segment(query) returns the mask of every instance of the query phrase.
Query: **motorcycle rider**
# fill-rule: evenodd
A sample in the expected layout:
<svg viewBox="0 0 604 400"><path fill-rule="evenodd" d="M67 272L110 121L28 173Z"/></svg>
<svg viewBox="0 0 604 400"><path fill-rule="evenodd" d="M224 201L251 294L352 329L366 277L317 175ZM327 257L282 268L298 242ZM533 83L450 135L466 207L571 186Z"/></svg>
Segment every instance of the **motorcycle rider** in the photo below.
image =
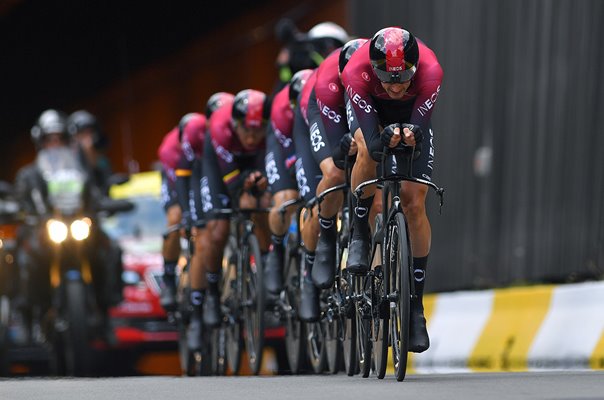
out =
<svg viewBox="0 0 604 400"><path fill-rule="evenodd" d="M52 304L52 292L49 277L50 262L52 255L52 250L40 234L40 224L22 224L19 233L19 249L18 260L22 275L26 277L25 312L33 323L32 327L39 323ZM107 340L111 340L112 336L107 320L107 309L121 301L121 253L119 249L100 228L100 224L92 223L89 237L84 245L85 253L90 262L96 303L102 317L102 332ZM18 170L15 180L15 193L21 209L26 217L41 218L47 216L50 211L46 200L47 188L40 169L35 161ZM42 113L30 133L37 152L54 149L64 148L72 151L67 126L67 116L62 112L50 108ZM83 195L85 213L93 218L102 199L97 189L88 178Z"/></svg>
<svg viewBox="0 0 604 400"><path fill-rule="evenodd" d="M100 124L97 118L86 110L78 110L71 114L68 119L68 129L69 133L73 138L81 153L82 162L88 167L96 186L101 190L103 194L108 194L110 183L109 181L112 173L111 165L109 160L103 151L107 145L107 139L103 132Z"/></svg>

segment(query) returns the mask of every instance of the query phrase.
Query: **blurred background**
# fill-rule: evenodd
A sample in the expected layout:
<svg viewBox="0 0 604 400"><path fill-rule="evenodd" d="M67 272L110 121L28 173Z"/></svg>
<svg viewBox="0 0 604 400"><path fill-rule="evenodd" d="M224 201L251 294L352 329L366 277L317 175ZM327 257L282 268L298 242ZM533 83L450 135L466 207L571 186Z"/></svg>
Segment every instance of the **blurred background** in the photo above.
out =
<svg viewBox="0 0 604 400"><path fill-rule="evenodd" d="M215 2L68 1L5 0L0 2L0 160L0 179L12 182L17 169L35 158L29 130L40 113L50 107L72 112L83 107L99 117L109 141L108 153L115 171L132 172L150 169L162 137L188 111L202 111L209 95L220 90L234 92L249 87L270 92L277 78L276 57L283 44L274 35L278 19L289 16L303 32L319 22L329 20L344 26L352 35L367 37L386 25L403 25L434 50L446 73L433 120L436 152L435 181L446 188L444 213L439 215L435 197L429 197L433 239L428 285L430 291L493 287L527 283L579 281L604 278L604 162L600 154L604 149L604 95L603 2L596 0L516 0L496 1L466 0L378 1L346 0L318 1L270 0Z"/></svg>

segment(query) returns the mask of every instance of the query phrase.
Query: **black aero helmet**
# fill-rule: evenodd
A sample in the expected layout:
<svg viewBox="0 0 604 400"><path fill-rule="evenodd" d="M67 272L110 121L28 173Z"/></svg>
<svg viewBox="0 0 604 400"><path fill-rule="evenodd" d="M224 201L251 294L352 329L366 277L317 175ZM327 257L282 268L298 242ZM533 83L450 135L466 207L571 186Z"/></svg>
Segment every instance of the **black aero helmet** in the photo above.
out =
<svg viewBox="0 0 604 400"><path fill-rule="evenodd" d="M380 81L387 83L400 83L410 80L416 72L419 60L419 50L417 41L411 33L399 27L387 27L377 32L372 38L369 53L373 70Z"/></svg>
<svg viewBox="0 0 604 400"><path fill-rule="evenodd" d="M298 98L308 79L313 72L313 70L309 69L304 69L295 73L291 79L289 85L289 98L291 107L294 108L297 104Z"/></svg>
<svg viewBox="0 0 604 400"><path fill-rule="evenodd" d="M219 108L226 104L232 103L234 99L234 95L230 93L226 92L218 92L210 96L206 104L205 115L208 120L214 112Z"/></svg>
<svg viewBox="0 0 604 400"><path fill-rule="evenodd" d="M65 140L68 136L67 117L64 112L53 109L48 109L39 116L37 121L30 131L32 139L37 146L44 136L52 134L61 134Z"/></svg>
<svg viewBox="0 0 604 400"><path fill-rule="evenodd" d="M232 121L233 127L242 126L249 128L259 128L268 118L270 114L270 101L264 92L251 89L247 89L241 91L235 95L233 102L232 113Z"/></svg>
<svg viewBox="0 0 604 400"><path fill-rule="evenodd" d="M339 58L339 73L341 74L352 55L363 45L369 40L367 39L354 39L349 41L341 48Z"/></svg>

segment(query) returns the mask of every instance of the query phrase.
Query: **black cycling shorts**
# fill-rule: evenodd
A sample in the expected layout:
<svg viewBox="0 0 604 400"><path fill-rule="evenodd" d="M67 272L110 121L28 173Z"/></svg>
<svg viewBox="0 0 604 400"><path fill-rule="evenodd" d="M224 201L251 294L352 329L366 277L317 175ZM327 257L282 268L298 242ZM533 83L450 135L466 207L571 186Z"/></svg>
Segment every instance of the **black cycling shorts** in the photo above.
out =
<svg viewBox="0 0 604 400"><path fill-rule="evenodd" d="M294 113L293 137L296 150L296 179L300 196L307 202L316 196L316 191L318 184L322 178L322 174L319 165L313 157L308 126L305 121L302 115L299 107L296 107Z"/></svg>
<svg viewBox="0 0 604 400"><path fill-rule="evenodd" d="M177 205L179 204L176 189L176 184L174 179L170 178L164 167L162 168L161 175L161 201L164 211L167 212L169 208L176 204Z"/></svg>
<svg viewBox="0 0 604 400"><path fill-rule="evenodd" d="M201 197L201 181L203 174L202 159L196 159L193 164L192 169L192 173L190 181L190 193L189 197L191 217L194 224L198 226L203 226L203 205Z"/></svg>
<svg viewBox="0 0 604 400"><path fill-rule="evenodd" d="M413 177L431 180L433 171L435 151L434 144L434 136L430 121L426 126L421 126L423 137L419 151L419 157L413 161L412 170ZM381 127L387 126L393 123L409 123L410 118L414 101L400 102L374 99L376 102L376 110L378 114ZM358 118L350 104L350 100L346 97L346 108L350 132L354 133L360 127L358 123ZM363 133L366 143L370 143L372 139Z"/></svg>
<svg viewBox="0 0 604 400"><path fill-rule="evenodd" d="M286 167L284 152L282 147L275 136L273 127L270 123L267 131L266 146L267 146L265 158L265 170L269 185L269 189L272 194L285 190L297 190L298 188L295 179Z"/></svg>
<svg viewBox="0 0 604 400"><path fill-rule="evenodd" d="M329 131L326 129L320 116L321 112L318 106L314 89L313 89L310 95L307 113L311 115L319 116L315 122L311 123L309 130L310 143L312 150L312 154L318 165L325 159L333 156L333 151L339 144L342 137L346 132Z"/></svg>

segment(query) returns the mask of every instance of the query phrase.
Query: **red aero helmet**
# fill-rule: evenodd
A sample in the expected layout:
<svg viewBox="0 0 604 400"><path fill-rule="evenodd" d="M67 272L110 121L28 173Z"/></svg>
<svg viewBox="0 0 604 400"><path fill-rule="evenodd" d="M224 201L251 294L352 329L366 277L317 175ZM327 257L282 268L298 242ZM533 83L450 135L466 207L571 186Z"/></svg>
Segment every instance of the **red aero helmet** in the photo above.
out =
<svg viewBox="0 0 604 400"><path fill-rule="evenodd" d="M224 105L232 103L234 98L233 94L226 92L217 92L212 95L208 100L206 106L205 112L206 118L210 118L213 113L218 109Z"/></svg>
<svg viewBox="0 0 604 400"><path fill-rule="evenodd" d="M373 37L370 44L370 57L372 66L375 73L379 80L386 83L400 83L410 80L416 72L419 59L419 51L417 41L411 33L399 27L387 27L377 32Z"/></svg>
<svg viewBox="0 0 604 400"><path fill-rule="evenodd" d="M247 128L259 128L267 118L270 107L265 93L251 89L245 89L236 94L233 102L232 113L232 118L233 126L237 126L241 124Z"/></svg>

